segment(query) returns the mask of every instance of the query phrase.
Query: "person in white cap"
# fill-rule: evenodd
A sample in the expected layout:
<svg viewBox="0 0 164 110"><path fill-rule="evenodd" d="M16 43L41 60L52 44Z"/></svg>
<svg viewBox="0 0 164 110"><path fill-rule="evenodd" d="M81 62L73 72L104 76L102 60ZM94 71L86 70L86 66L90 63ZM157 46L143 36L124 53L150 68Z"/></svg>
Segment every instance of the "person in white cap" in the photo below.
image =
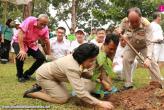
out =
<svg viewBox="0 0 164 110"><path fill-rule="evenodd" d="M86 43L85 38L85 34L83 30L78 30L75 32L76 40L71 43L71 52L73 52L75 48L76 48L81 45L81 44Z"/></svg>
<svg viewBox="0 0 164 110"><path fill-rule="evenodd" d="M15 20L14 21L15 25L13 29L13 36L17 34L18 33L19 25L22 23L17 19ZM11 51L11 56L12 62L16 63L14 62L16 62L15 59L15 55L14 50L12 46L13 41L12 43L11 41L11 48L10 53Z"/></svg>

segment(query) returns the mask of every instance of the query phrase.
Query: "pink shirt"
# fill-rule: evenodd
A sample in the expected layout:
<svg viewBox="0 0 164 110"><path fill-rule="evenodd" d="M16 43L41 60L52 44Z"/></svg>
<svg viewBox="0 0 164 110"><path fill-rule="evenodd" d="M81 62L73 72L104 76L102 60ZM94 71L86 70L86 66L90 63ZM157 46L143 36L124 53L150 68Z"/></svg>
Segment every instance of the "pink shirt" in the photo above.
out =
<svg viewBox="0 0 164 110"><path fill-rule="evenodd" d="M36 17L32 17L32 16L27 18L21 23L23 24L20 24L19 28L23 31L25 36L24 35L23 40L25 51L29 50L27 49L30 48L36 51L38 48L37 42L35 42L39 39L45 39L49 38L49 33L47 25L45 28L41 29L40 29L36 27L37 25L37 19ZM18 34L14 35L16 36L13 36L12 42L18 42Z"/></svg>

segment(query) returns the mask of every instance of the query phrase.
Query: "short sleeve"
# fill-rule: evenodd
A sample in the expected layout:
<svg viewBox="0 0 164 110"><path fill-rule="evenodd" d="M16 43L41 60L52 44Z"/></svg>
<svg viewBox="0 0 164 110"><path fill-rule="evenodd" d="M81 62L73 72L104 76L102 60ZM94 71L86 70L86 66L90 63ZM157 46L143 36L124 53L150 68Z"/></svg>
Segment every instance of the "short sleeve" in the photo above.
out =
<svg viewBox="0 0 164 110"><path fill-rule="evenodd" d="M23 32L27 32L28 29L31 22L37 19L34 17L29 17L25 19L19 26L19 27Z"/></svg>
<svg viewBox="0 0 164 110"><path fill-rule="evenodd" d="M45 32L42 37L44 38L42 39L49 39L49 31L47 27L45 28Z"/></svg>

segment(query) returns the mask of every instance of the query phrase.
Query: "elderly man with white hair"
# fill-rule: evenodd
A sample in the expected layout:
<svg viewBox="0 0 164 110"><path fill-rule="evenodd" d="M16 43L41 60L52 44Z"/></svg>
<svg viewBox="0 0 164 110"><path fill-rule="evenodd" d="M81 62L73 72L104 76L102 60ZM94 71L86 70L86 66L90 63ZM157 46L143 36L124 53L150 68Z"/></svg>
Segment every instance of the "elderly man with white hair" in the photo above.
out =
<svg viewBox="0 0 164 110"><path fill-rule="evenodd" d="M46 45L42 48L44 48L46 54L49 55L50 55L50 48L49 37L49 33L47 25L49 21L49 19L47 15L46 14L42 14L38 16L38 18L31 16L27 18L19 25L19 29L17 34L13 37L12 41L13 43L12 45L16 54L16 65L18 81L21 82L25 82L25 81L30 79L31 76L35 71L39 67L43 64L45 60L45 56L42 53L38 48L37 41L40 39ZM33 56L32 57L36 60L30 68L23 73L23 66L25 59L27 55Z"/></svg>

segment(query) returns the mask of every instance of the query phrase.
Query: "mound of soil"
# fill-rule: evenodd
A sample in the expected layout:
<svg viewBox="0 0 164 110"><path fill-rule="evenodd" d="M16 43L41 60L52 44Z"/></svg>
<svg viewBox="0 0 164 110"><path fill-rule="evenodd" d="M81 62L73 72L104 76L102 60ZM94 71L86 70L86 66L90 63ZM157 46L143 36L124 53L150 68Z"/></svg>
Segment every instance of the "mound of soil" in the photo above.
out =
<svg viewBox="0 0 164 110"><path fill-rule="evenodd" d="M151 82L150 85L136 90L132 89L127 90L114 94L111 95L106 99L113 103L114 107L115 105L115 110L147 110L164 110L164 89L161 89L161 85L157 82Z"/></svg>

